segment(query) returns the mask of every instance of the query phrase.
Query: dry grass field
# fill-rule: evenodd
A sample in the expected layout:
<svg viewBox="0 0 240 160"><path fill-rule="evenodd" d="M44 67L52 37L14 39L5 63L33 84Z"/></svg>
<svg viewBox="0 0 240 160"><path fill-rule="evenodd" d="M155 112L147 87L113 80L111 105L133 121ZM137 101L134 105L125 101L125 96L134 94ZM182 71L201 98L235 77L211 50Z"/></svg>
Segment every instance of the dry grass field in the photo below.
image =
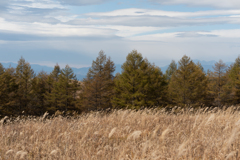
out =
<svg viewBox="0 0 240 160"><path fill-rule="evenodd" d="M144 110L140 111L122 110L114 111L108 114L97 112L87 114L72 118L55 117L46 119L45 116L40 118L30 118L23 120L16 119L14 122L8 122L0 125L0 160L26 159L33 160L53 159L66 160L116 160L146 160L150 159L163 160L179 160L183 159L196 160L204 159L207 160L240 159L240 113L236 107L231 107L224 111L215 109L210 111L206 110L194 111L193 109L186 111L176 108L169 112L165 112L165 110Z"/></svg>

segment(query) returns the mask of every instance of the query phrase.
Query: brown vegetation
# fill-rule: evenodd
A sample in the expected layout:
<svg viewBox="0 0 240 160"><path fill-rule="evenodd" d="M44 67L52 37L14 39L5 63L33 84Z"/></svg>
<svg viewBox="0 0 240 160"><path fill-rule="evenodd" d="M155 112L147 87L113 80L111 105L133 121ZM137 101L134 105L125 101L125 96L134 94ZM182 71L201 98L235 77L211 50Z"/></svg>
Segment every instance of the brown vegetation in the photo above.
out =
<svg viewBox="0 0 240 160"><path fill-rule="evenodd" d="M76 117L55 117L46 119L46 115L40 118L15 119L13 122L6 118L1 121L0 130L0 159L75 159L81 160L94 159L102 160L123 159L179 159L239 159L240 139L239 135L240 131L239 107L231 107L225 110L214 109L209 111L208 109L197 110L191 109L188 110L175 107L172 111L168 112L163 109L150 110L146 109L137 111L131 110L115 110L110 113L94 112Z"/></svg>

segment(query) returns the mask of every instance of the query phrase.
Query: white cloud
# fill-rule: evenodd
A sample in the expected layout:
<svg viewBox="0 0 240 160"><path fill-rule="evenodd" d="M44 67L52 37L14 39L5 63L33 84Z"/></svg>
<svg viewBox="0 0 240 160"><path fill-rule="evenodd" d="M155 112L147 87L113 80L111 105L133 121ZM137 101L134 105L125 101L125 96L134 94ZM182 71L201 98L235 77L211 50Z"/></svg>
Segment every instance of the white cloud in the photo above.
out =
<svg viewBox="0 0 240 160"><path fill-rule="evenodd" d="M144 26L165 27L191 26L195 25L198 26L204 25L225 24L240 24L240 21L238 17L240 14L240 10L216 10L192 12L177 12L157 10L143 9L131 8L129 9L125 9L117 10L109 12L101 12L89 13L85 15L89 17L86 19L77 19L72 21L72 24L77 24L100 25L115 25L138 26Z"/></svg>
<svg viewBox="0 0 240 160"><path fill-rule="evenodd" d="M73 36L85 37L90 36L90 37L94 36L111 37L116 36L128 38L132 38L140 34L148 34L166 29L175 28L181 26L194 26L222 24L240 24L238 13L240 16L240 10L218 10L212 11L190 12L176 12L156 10L129 8L131 9L117 10L110 12L100 12L85 14L86 18L77 18L79 15L70 15L64 14L60 15L54 14L45 15L43 18L34 16L33 17L23 16L18 17L11 15L6 17L8 19L0 18L0 24L1 22L0 30L4 31L21 33L24 34L31 34L41 36L58 36L62 37ZM217 33L183 33L168 33L166 34L153 34L155 35L144 36L145 40L153 40L166 35L185 37L212 36L223 36L223 34ZM35 0L31 0L30 5L34 7ZM51 5L54 2L50 0L44 0ZM236 34L232 33L227 35L229 36L236 37ZM38 7L44 8L46 6L44 5ZM51 9L55 5L49 6ZM11 22L7 20L11 18ZM21 7L26 6L26 3ZM41 0L41 3L45 1ZM212 16L218 16L213 18Z"/></svg>
<svg viewBox="0 0 240 160"><path fill-rule="evenodd" d="M165 29L166 28L154 27L143 27L145 26L141 27L142 26L138 27L125 26L111 25L107 26L109 25L105 26L98 27L100 28L109 29L116 30L116 34L115 35L122 37L129 37L139 34L146 33L150 32L157 31Z"/></svg>
<svg viewBox="0 0 240 160"><path fill-rule="evenodd" d="M200 37L216 37L219 35L209 34L209 32L201 32L191 31L189 32L182 32L178 34L177 33L177 37L184 37L182 38L191 37L197 37L195 38Z"/></svg>
<svg viewBox="0 0 240 160"><path fill-rule="evenodd" d="M211 39L215 39L218 37L220 38L218 39L225 38L231 38L233 39L238 38L239 40L240 36L240 29L230 29L228 30L215 30L203 32L204 31L186 32L174 32L170 33L154 34L145 35L130 37L129 39L133 41L153 41L166 42L170 42L174 40L175 38L177 39L181 38L180 39L186 38L187 39L192 38L196 38L196 39L205 37L206 38Z"/></svg>
<svg viewBox="0 0 240 160"><path fill-rule="evenodd" d="M0 40L0 44L4 44L8 42L6 41Z"/></svg>
<svg viewBox="0 0 240 160"><path fill-rule="evenodd" d="M63 15L59 15L57 16L53 16L54 18L60 20L62 22L68 22L68 21L76 19L77 16L78 18L78 15L73 15L67 16ZM52 17L50 16L45 16L50 18Z"/></svg>
<svg viewBox="0 0 240 160"><path fill-rule="evenodd" d="M206 60L213 60L224 59L225 62L235 60L239 54L240 44L240 38L222 37L204 37L206 36L198 37L179 37L176 35L183 32L178 32L174 33L167 33L163 34L142 36L142 41L136 38L118 39L103 39L99 40L94 38L90 39L81 39L71 40L59 39L39 41L23 42L7 42L7 44L0 45L0 51L8 51L8 55L7 57L0 54L0 59L7 61L13 61L13 59L17 61L20 56L16 53L22 53L25 59L32 63L38 56L41 61L49 61L55 64L56 62L68 64L72 66L77 65L84 65L91 64L92 60L96 57L99 51L103 49L107 55L111 57L116 64L120 64L124 62L127 55L129 53L134 49L136 49L143 54L143 57L147 57L151 63L155 61L156 65L163 66L168 65L172 59L177 61L185 54L193 59ZM10 49L6 46L14 46L14 49ZM40 54L45 55L45 59L42 55L40 59ZM85 59L84 55L89 57ZM29 59L34 56L35 58Z"/></svg>
<svg viewBox="0 0 240 160"><path fill-rule="evenodd" d="M63 15L66 16L66 7L62 5L58 2L54 0L9 0L8 3L0 3L0 17L6 19L6 21L17 22L38 22L53 23L57 23L59 19L55 19L54 16L58 15L59 16ZM1 4L4 9L6 10L1 10Z"/></svg>
<svg viewBox="0 0 240 160"><path fill-rule="evenodd" d="M21 22L16 23L8 22L1 18L0 19L0 30L9 32L27 34L31 34L40 36L44 36L48 37L53 36L80 36L113 36L116 31L114 30L101 28L97 28L93 26L74 26L62 24L56 24L56 25L44 23L36 23L38 22L32 23L19 23Z"/></svg>
<svg viewBox="0 0 240 160"><path fill-rule="evenodd" d="M111 1L109 0L59 0L61 3L71 5L77 5L81 6L86 5L92 5L104 3L108 1Z"/></svg>
<svg viewBox="0 0 240 160"><path fill-rule="evenodd" d="M229 30L214 30L210 32L206 33L206 35L211 35L209 34L220 36L218 37L233 38L240 38L240 29L233 29Z"/></svg>
<svg viewBox="0 0 240 160"><path fill-rule="evenodd" d="M68 58L70 63L72 59L79 59L84 55L94 59L102 48L117 64L121 63L125 60L125 56L134 49L139 50L145 57L159 65L165 65L172 59L179 60L185 53L195 59L200 59L205 56L209 59L215 59L216 53L219 53L218 58L223 58L226 53L231 53L231 58L235 57L239 54L240 34L240 29L232 30L219 30L183 32L177 31L179 26L183 27L196 26L200 31L202 26L206 25L225 24L240 24L240 10L218 10L191 12L180 12L133 8L127 9L115 10L111 12L98 12L79 15L68 13L67 6L62 4L81 5L95 4L107 2L103 0L83 1L75 1L37 0L16 0L11 4L4 3L0 0L0 8L8 5L8 11L2 14L0 10L0 34L4 33L5 38L9 32L10 37L15 35L21 35L13 40L7 40L0 36L0 50L4 48L10 55L9 48L4 46L14 46L12 53L18 52L30 54L40 54L42 49L46 50L45 55L49 54L53 51L52 61L56 62L54 57L62 57L56 55L61 54ZM31 35L22 41L20 36L24 36ZM31 40L31 36L41 38ZM169 0L169 4L175 0ZM168 1L163 1L161 2L168 3ZM164 34L165 29L173 29L167 30Z"/></svg>
<svg viewBox="0 0 240 160"><path fill-rule="evenodd" d="M208 7L225 8L229 8L240 9L240 1L238 0L149 0L150 2L154 2L162 4L170 5L183 4L194 6L204 6Z"/></svg>
<svg viewBox="0 0 240 160"><path fill-rule="evenodd" d="M77 19L70 21L69 20L69 24L80 25L114 25L135 26L148 26L165 28L166 27L170 27L189 26L202 26L206 25L225 24L238 24L239 22L239 18L235 17L220 17L212 18L214 17L196 18L178 18L174 17L158 16L117 16L115 17L99 17L98 19L92 18L81 19Z"/></svg>
<svg viewBox="0 0 240 160"><path fill-rule="evenodd" d="M193 59L206 60L213 60L224 59L225 62L232 61L232 62L237 58L239 54L240 45L240 38L212 37L210 38L205 36L201 37L189 37L183 38L179 37L169 34L170 35L161 36L159 35L158 37L155 35L150 38L149 36L145 36L142 41L137 41L131 40L135 43L130 43L133 49L137 49L152 62L155 62L157 65L162 66L169 64L172 59L177 61L185 54ZM154 37L158 41L151 41ZM149 37L149 39L145 42L146 37Z"/></svg>
<svg viewBox="0 0 240 160"><path fill-rule="evenodd" d="M116 10L109 12L99 12L89 13L85 14L88 16L101 17L105 16L107 17L126 16L160 16L184 18L193 17L216 16L218 16L233 15L231 14L238 15L236 14L240 15L240 10L212 10L204 11L188 12L184 12L166 11L160 10L142 9L134 8L130 8L128 9L124 9Z"/></svg>
<svg viewBox="0 0 240 160"><path fill-rule="evenodd" d="M42 9L53 9L56 8L63 9L67 8L63 6L58 2L51 0L33 0L29 1L25 0L26 1L12 1L14 2L10 4L13 6L23 7L27 8Z"/></svg>

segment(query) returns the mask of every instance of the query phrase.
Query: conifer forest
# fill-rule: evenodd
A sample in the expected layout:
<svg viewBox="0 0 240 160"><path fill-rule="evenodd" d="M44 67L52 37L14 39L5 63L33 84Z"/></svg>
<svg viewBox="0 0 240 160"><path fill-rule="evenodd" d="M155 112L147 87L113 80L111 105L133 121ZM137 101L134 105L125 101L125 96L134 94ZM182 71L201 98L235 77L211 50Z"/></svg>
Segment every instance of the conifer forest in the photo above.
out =
<svg viewBox="0 0 240 160"><path fill-rule="evenodd" d="M167 70L166 73L162 73L161 69L150 62L134 49L126 58L126 60L122 66L122 72L114 75L115 67L114 62L101 50L98 56L92 63L92 67L90 68L86 77L83 81L78 81L72 69L67 64L65 68L56 65L53 71L49 74L43 71L37 74L32 70L30 65L23 57L19 60L17 68L4 68L0 63L0 117L9 116L28 115L41 116L45 113L54 114L58 112L66 114L80 113L94 111L117 109L135 109L137 110L147 108L167 108L175 106L197 108L232 106L240 103L240 57L236 58L235 63L228 67L221 59L213 66L214 71L205 71L200 63L195 64L190 57L184 55L178 62L172 61Z"/></svg>
<svg viewBox="0 0 240 160"><path fill-rule="evenodd" d="M240 121L239 117L240 109L240 57L229 67L221 60L213 65L213 71L205 71L200 63L195 64L188 56L184 55L178 62L172 61L166 72L162 73L161 69L150 62L134 49L126 58L126 62L122 66L122 72L114 75L115 67L114 62L101 51L89 70L86 78L82 81L78 81L73 71L67 64L65 68L56 65L53 71L49 74L43 71L36 74L24 58L20 59L16 68L0 66L0 160L12 159L17 160L40 160L44 159L55 160L64 160L68 159L81 160L111 160L115 159L124 160L153 160L163 160L167 159L178 160L199 159L240 160Z"/></svg>

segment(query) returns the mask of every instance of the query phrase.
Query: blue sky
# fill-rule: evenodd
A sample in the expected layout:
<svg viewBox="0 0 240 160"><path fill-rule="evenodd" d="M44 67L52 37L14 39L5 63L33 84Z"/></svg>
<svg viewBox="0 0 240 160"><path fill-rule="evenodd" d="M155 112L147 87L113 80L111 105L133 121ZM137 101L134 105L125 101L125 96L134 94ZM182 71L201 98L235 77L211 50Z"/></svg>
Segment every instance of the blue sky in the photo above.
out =
<svg viewBox="0 0 240 160"><path fill-rule="evenodd" d="M185 54L194 59L209 61L221 59L226 62L233 62L240 54L240 0L203 0L199 1L187 0L8 0L6 1L0 1L0 62L17 62L22 55L29 63L50 66L54 66L57 62L62 66L68 64L73 67L81 67L90 66L92 62L97 56L100 50L104 50L107 55L111 57L116 64L122 64L125 60L128 53L135 49L150 61L161 67L169 64L172 59L177 61Z"/></svg>

